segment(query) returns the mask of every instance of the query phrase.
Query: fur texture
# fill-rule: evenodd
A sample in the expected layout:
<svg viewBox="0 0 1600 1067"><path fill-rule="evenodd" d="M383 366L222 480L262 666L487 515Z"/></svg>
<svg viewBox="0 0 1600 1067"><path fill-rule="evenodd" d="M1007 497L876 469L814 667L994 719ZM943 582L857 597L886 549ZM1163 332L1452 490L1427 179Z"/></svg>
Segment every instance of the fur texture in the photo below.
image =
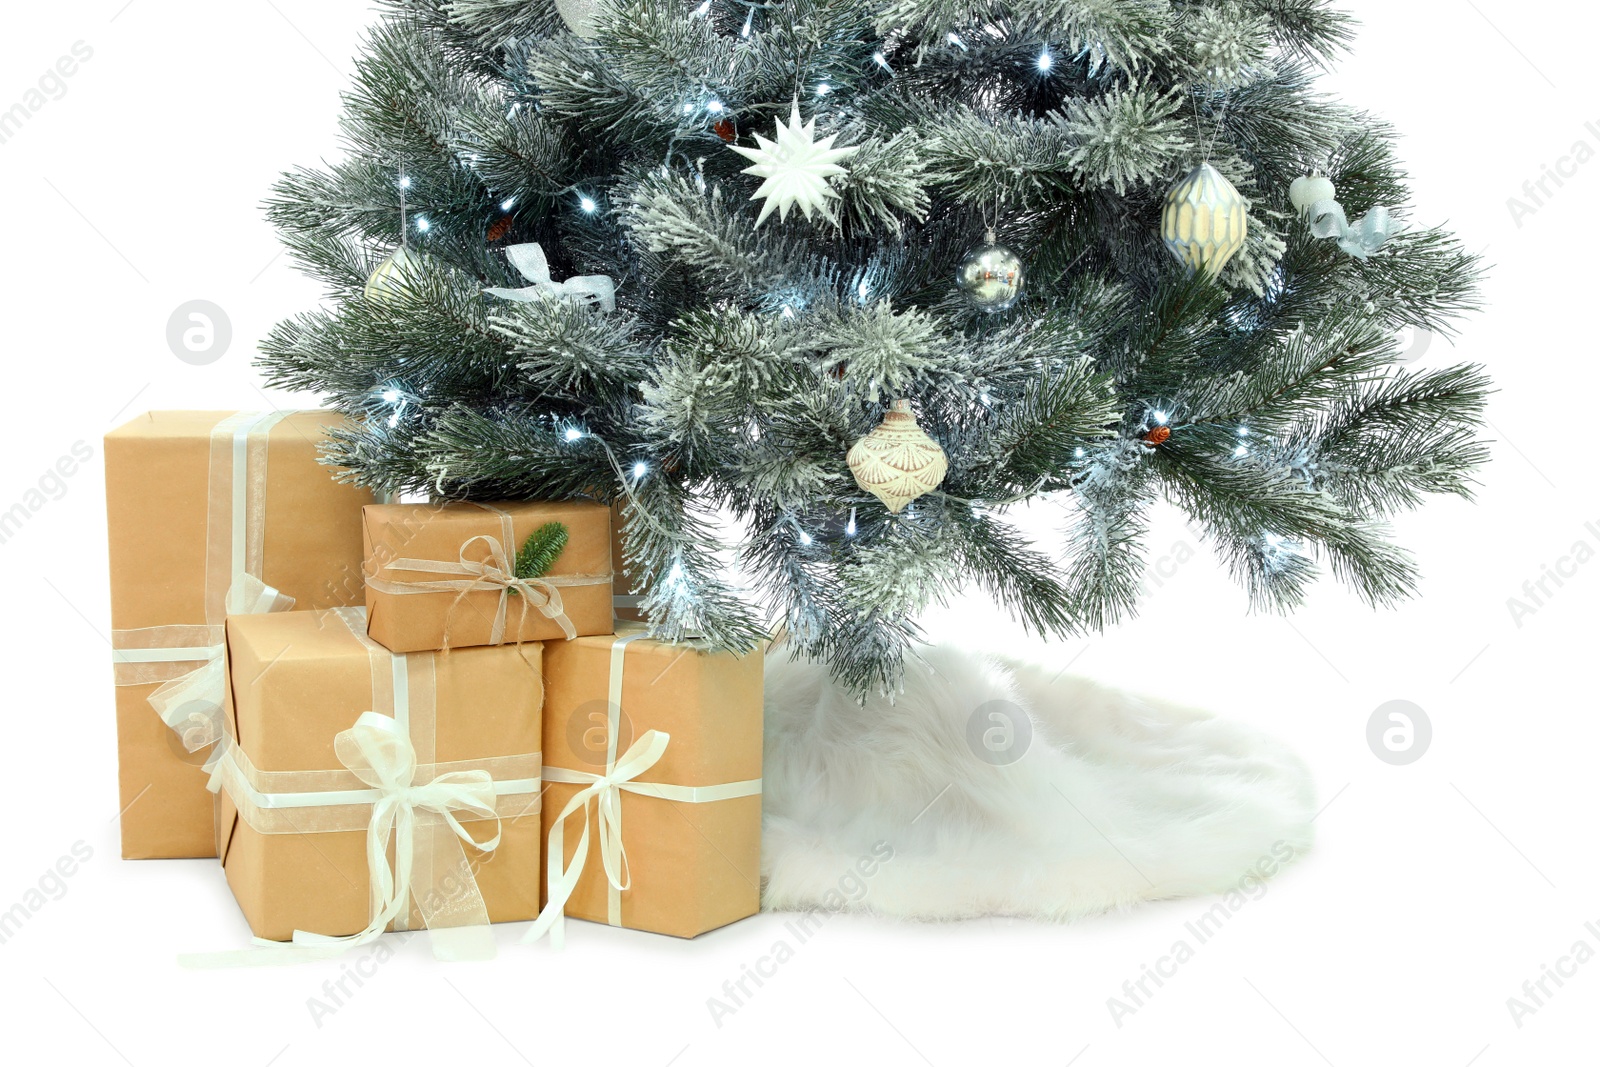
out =
<svg viewBox="0 0 1600 1067"><path fill-rule="evenodd" d="M774 651L767 664L763 907L771 909L845 908L922 920L1007 915L1063 920L1144 901L1225 891L1268 857L1309 848L1314 799L1308 770L1287 747L1247 727L1075 678L950 647L931 647L908 667L904 692L892 703L879 697L861 705L830 682L825 669ZM997 709L1026 717L1032 737L1021 757L1004 766L987 761L968 739L975 710L991 701L1008 701L979 712L978 732L1003 722L989 717ZM883 841L893 849L893 859L871 863ZM852 876L865 856L871 877Z"/></svg>

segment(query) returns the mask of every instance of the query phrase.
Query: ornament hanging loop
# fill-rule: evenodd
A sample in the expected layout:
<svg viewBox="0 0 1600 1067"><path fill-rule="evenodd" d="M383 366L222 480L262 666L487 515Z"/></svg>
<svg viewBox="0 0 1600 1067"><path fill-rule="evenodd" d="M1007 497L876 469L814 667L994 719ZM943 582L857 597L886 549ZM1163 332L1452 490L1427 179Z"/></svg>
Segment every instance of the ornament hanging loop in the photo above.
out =
<svg viewBox="0 0 1600 1067"><path fill-rule="evenodd" d="M401 241L401 246L404 250L409 247L407 219L407 201L406 194L408 182L405 173L403 159L398 162L398 174L397 183L399 191L399 202Z"/></svg>

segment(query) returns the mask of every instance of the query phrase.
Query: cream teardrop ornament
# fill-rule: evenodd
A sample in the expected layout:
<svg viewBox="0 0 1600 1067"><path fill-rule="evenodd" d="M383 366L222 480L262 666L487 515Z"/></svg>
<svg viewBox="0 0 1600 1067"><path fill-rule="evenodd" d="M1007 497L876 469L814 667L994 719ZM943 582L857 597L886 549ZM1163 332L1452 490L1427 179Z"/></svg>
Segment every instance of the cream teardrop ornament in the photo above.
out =
<svg viewBox="0 0 1600 1067"><path fill-rule="evenodd" d="M910 503L940 485L948 471L948 460L941 446L922 430L911 410L910 401L902 399L894 402L880 425L856 443L847 454L847 462L858 485L879 499L891 513L899 513Z"/></svg>

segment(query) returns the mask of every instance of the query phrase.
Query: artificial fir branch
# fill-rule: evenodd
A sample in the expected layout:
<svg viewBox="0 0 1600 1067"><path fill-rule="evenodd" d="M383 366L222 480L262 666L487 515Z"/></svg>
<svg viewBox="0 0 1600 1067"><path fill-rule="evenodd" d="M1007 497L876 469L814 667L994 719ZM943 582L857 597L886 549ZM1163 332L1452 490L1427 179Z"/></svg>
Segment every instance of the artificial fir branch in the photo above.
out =
<svg viewBox="0 0 1600 1067"><path fill-rule="evenodd" d="M342 477L383 490L455 498L585 498L624 503L623 550L659 634L749 649L775 624L855 689L893 688L918 636L917 612L973 586L1041 634L1067 635L1113 624L1137 608L1151 505L1164 498L1188 514L1259 609L1292 609L1324 570L1380 605L1414 589L1417 569L1380 523L1436 494L1468 495L1487 452L1479 436L1488 381L1480 367L1397 369L1397 329L1449 332L1476 303L1481 264L1409 199L1389 126L1324 94L1315 75L1354 40L1351 20L1322 0L710 0L619 0L601 5L590 36L573 35L552 0L385 0L345 103L346 159L284 175L267 204L295 262L325 285L328 304L280 323L262 347L271 384L321 392L350 417L324 449ZM820 135L857 148L821 219L773 218L755 228L757 180L729 144L750 147L797 107ZM1221 171L1251 204L1245 245L1216 280L1187 276L1162 247L1158 229L1165 191L1201 160ZM942 486L894 516L852 480L843 455L903 397L949 458ZM1324 172L1352 217L1382 205L1404 229L1364 261L1311 234L1287 195L1292 179ZM505 301L482 291L525 284L501 249L538 241L556 279L602 273L617 283L615 312L558 300ZM951 284L957 263L992 231L1027 264L1024 298L1003 315L980 312ZM1069 512L1062 544L1033 545L1004 516L1007 506L1044 497ZM413 265L378 294L365 279L404 242Z"/></svg>

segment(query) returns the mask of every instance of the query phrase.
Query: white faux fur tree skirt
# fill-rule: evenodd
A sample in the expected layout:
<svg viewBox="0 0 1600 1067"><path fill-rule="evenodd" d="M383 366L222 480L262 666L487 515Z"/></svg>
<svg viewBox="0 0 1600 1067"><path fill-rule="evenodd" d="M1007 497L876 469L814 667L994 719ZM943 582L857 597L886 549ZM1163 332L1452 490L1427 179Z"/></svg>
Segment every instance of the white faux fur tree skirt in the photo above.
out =
<svg viewBox="0 0 1600 1067"><path fill-rule="evenodd" d="M1314 800L1308 769L1284 745L1250 728L1075 678L950 647L931 647L908 665L905 692L894 701L871 699L863 707L829 681L826 669L774 651L767 665L763 908L770 910L826 908L931 920L1006 914L1062 920L1150 900L1222 892L1268 875L1310 845Z"/></svg>

